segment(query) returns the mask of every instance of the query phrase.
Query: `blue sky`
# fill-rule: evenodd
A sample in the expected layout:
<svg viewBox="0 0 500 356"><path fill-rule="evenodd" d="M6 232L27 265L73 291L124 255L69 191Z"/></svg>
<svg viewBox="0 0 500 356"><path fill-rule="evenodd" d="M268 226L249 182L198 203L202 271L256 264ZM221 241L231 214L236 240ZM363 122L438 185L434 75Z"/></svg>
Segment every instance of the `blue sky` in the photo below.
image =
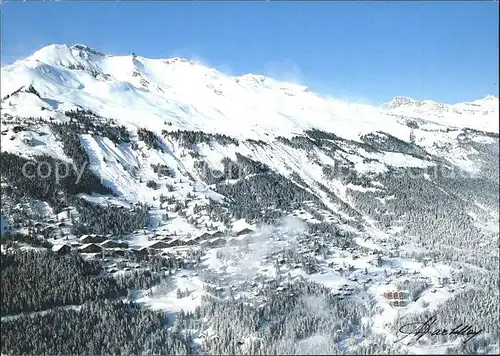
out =
<svg viewBox="0 0 500 356"><path fill-rule="evenodd" d="M307 85L313 90L336 97L378 104L399 95L451 103L481 98L489 94L498 95L498 3L465 1L461 2L278 2L146 2L13 2L2 3L2 64L30 55L39 48L52 43L81 43L110 54L135 54L154 58L178 56L193 58L233 75L249 73L262 74Z"/></svg>

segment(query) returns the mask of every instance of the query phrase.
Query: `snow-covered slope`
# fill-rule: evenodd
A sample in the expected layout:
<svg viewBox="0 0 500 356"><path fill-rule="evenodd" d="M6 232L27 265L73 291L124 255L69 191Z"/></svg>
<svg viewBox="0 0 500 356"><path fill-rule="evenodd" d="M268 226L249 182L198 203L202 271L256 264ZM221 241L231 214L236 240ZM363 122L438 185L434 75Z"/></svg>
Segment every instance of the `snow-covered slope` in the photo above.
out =
<svg viewBox="0 0 500 356"><path fill-rule="evenodd" d="M439 103L429 100L417 100L406 97L395 97L389 102L384 104L383 108L392 113L421 118L427 120L450 126L463 127L467 127L489 132L499 132L499 122L498 118L499 114L499 98L488 94L485 98L468 102L463 102L452 105Z"/></svg>
<svg viewBox="0 0 500 356"><path fill-rule="evenodd" d="M207 294L218 295L221 300L247 299L260 308L271 302L268 296L289 300L297 283L296 292L333 293L335 313L317 320L318 299L311 300L314 309L277 323L292 327L302 320L316 331L301 340L337 354L359 345L366 354L391 344L392 353L420 352L395 343L397 317L443 312L445 324L460 311L460 321L473 305L481 328L491 329L494 340L497 319L485 312L498 294L498 211L498 98L490 96L473 102L450 105L399 97L380 107L354 104L317 95L304 87L252 74L234 77L186 59L149 59L134 55L110 56L81 45L52 45L1 69L1 135L2 223L18 234L40 234L25 244L55 243L60 246L61 236L87 258L95 258L86 241L104 235L115 242L125 240L129 253L103 258L107 272L115 277L150 269L166 277L166 265L172 274L164 284L143 287L128 296L146 307L179 313L207 303L201 299ZM75 171L66 178L21 171L26 162L37 168L42 163ZM197 342L214 334L218 318L205 315ZM336 346L321 346L318 325L327 324ZM397 288L412 296L397 305L385 294ZM367 325L353 327L345 324L361 310ZM208 354L226 351L213 339L204 346ZM236 322L238 337L260 335ZM102 242L107 253L116 253L109 240ZM142 260L143 253L155 255L148 263ZM234 320L222 311L220 320ZM301 343L291 336L289 346ZM441 343L434 353L451 345ZM225 336L224 325L216 327ZM286 348L273 353L291 353ZM174 281L178 292L168 286Z"/></svg>
<svg viewBox="0 0 500 356"><path fill-rule="evenodd" d="M359 140L359 135L382 129L393 136L403 139L409 136L409 129L394 116L387 114L395 113L422 118L439 124L480 129L486 131L498 132L498 123L494 118L498 113L498 98L489 98L471 103L464 103L451 106L429 102L419 102L405 98L396 98L384 109L326 98L311 92L305 87L277 81L263 76L249 74L237 77L229 76L195 62L179 58L167 59L150 59L134 55L122 56L105 55L82 45L51 45L41 49L29 57L2 68L2 98L23 87L33 86L40 95L41 100L20 96L1 103L6 113L24 113L29 107L35 114L43 105L51 111L59 111L75 104L89 109L105 117L115 118L126 124L147 127L152 130L159 130L167 120L176 128L223 133L242 139L248 138L265 140L277 136L292 136L306 129L314 128L329 132L334 131L338 136L352 140Z"/></svg>
<svg viewBox="0 0 500 356"><path fill-rule="evenodd" d="M102 119L121 125L130 138L127 143L92 134L93 129L80 133L79 140L88 157L89 166L114 193L130 201L158 204L158 195L169 193L174 180L167 177L163 189L147 187L144 182L158 178L150 166L162 164L177 172L193 185L199 186L207 172L199 172L200 161L213 170L224 171L223 159L237 160L238 155L259 163L286 177L321 201L329 209L350 220L347 213L338 207L339 201L354 208L345 190L365 192L367 188L351 184L347 185L325 174L325 168L346 165L357 175L367 176L387 173L391 169L438 170L442 165L472 174L480 173L486 158L477 159L479 144L494 144L498 138L498 98L490 96L474 102L449 105L398 97L380 108L340 101L310 92L306 87L278 81L258 75L228 76L216 70L186 59L149 59L132 54L127 56L107 55L80 44L72 46L52 45L42 48L29 57L1 69L2 116L22 119L42 118L35 131L5 127L4 138L11 129L15 133L2 141L2 150L24 156L47 154L62 161L71 161L50 126L50 122L66 123L72 120L67 117L67 110L88 110ZM200 142L174 136L168 134L178 130L225 135L233 142L223 144L212 139ZM138 136L138 131L147 129L162 148L158 150L146 147ZM202 188L213 199L219 196L208 188Z"/></svg>

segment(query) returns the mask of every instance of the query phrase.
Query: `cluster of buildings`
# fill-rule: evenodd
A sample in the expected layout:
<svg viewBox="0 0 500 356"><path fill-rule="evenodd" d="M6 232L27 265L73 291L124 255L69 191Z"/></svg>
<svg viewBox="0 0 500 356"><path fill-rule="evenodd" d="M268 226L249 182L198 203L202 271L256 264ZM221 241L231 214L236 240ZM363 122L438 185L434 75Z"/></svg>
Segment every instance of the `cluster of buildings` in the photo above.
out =
<svg viewBox="0 0 500 356"><path fill-rule="evenodd" d="M72 250L76 250L81 253L101 253L107 250L119 256L123 256L126 250L136 254L155 254L161 250L167 248L183 246L191 246L196 245L209 248L224 246L228 240L224 237L227 235L220 231L206 232L194 237L189 237L186 235L170 235L159 238L144 246L137 248L131 248L127 242L123 241L112 240L109 235L105 236L95 234L91 235L83 235L75 241L54 245L52 251L58 254L64 254L68 253ZM246 229L237 232L235 236L239 236L251 233L254 230Z"/></svg>
<svg viewBox="0 0 500 356"><path fill-rule="evenodd" d="M54 253L61 254L67 254L72 250L76 250L81 253L100 253L107 249L127 249L129 246L127 242L112 240L108 238L111 236L105 236L94 234L92 235L82 235L78 240L60 244L53 245L52 250Z"/></svg>
<svg viewBox="0 0 500 356"><path fill-rule="evenodd" d="M389 302L389 304L393 307L405 307L407 304L406 297L407 297L405 292L401 291L388 291L383 293L383 295Z"/></svg>

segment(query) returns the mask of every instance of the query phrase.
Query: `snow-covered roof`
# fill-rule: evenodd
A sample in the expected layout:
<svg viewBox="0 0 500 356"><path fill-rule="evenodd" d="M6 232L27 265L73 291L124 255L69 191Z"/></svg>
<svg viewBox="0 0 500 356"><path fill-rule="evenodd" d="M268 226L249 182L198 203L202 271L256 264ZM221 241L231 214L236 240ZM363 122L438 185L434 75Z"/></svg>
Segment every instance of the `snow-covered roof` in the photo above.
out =
<svg viewBox="0 0 500 356"><path fill-rule="evenodd" d="M66 244L60 244L56 245L53 245L52 247L52 251L56 252L60 250L64 247L66 246L66 247L70 248L70 246Z"/></svg>
<svg viewBox="0 0 500 356"><path fill-rule="evenodd" d="M79 247L80 251L81 250L88 248L88 247L93 245L101 249L101 248L98 244L92 243L89 243L85 244Z"/></svg>

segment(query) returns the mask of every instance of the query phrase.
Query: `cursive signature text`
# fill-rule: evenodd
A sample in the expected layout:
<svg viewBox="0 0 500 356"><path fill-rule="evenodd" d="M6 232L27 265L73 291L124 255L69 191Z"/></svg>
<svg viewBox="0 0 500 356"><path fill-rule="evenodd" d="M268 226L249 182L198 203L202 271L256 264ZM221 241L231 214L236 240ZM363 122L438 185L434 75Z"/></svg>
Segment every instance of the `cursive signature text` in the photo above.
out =
<svg viewBox="0 0 500 356"><path fill-rule="evenodd" d="M466 337L462 342L465 344L475 337L480 334L484 330L475 330L472 325L468 325L460 324L450 329L445 329L433 328L433 324L435 324L437 320L436 316L432 316L424 322L420 322L410 323L404 325L399 328L399 333L406 335L401 338L395 341L397 342L401 341L411 335L415 335L415 341L419 340L426 335L437 336L441 335L446 336L462 336Z"/></svg>

